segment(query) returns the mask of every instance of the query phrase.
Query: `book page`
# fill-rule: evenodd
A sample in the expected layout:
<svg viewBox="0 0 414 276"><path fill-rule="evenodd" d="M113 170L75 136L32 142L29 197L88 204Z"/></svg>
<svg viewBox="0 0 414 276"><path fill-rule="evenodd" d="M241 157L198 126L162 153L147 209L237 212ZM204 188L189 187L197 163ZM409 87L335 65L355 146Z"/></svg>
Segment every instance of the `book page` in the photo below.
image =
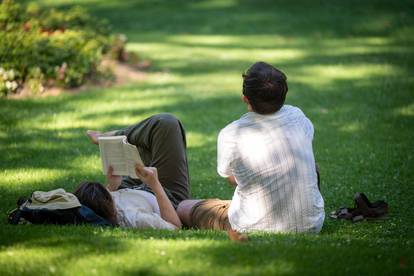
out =
<svg viewBox="0 0 414 276"><path fill-rule="evenodd" d="M139 164L144 165L144 164L140 157L137 147L131 144L130 144L126 141L124 141L124 151L126 159L126 161L129 173L129 176L133 178L138 179L138 176L136 175L135 168L136 164Z"/></svg>
<svg viewBox="0 0 414 276"><path fill-rule="evenodd" d="M111 137L101 137L98 139L101 156L103 172L106 176L109 166L112 166L113 170L113 175L129 175L127 167L127 162L124 154L123 145L123 136L115 136Z"/></svg>

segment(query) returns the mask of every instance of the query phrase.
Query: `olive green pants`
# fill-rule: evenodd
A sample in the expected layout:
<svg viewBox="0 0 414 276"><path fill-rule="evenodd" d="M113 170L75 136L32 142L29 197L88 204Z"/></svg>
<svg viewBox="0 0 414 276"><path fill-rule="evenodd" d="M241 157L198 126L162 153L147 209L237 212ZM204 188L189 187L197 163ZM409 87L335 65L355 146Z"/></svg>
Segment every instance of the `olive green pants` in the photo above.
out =
<svg viewBox="0 0 414 276"><path fill-rule="evenodd" d="M157 168L159 179L167 195L176 209L180 201L190 198L189 180L188 165L186 151L186 140L185 131L180 121L174 116L170 114L162 113L150 117L136 124L116 132L116 135L126 135L128 142L136 146L145 165ZM144 190L152 192L150 188L138 179L133 179L129 177L124 177L120 189L128 188Z"/></svg>

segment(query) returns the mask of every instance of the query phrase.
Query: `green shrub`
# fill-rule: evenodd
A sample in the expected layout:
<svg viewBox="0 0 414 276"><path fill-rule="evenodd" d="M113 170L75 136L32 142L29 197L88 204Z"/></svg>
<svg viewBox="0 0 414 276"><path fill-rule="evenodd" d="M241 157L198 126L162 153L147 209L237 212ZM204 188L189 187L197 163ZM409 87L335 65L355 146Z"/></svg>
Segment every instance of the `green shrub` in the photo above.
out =
<svg viewBox="0 0 414 276"><path fill-rule="evenodd" d="M24 21L22 11L22 7L18 4L11 0L4 0L1 5L0 8L0 29L3 31L10 31L16 28Z"/></svg>
<svg viewBox="0 0 414 276"><path fill-rule="evenodd" d="M43 85L45 80L44 75L39 67L34 67L29 70L25 83L26 85L32 93L37 94L38 94L44 91L44 85Z"/></svg>
<svg viewBox="0 0 414 276"><path fill-rule="evenodd" d="M26 8L10 0L5 0L0 6L0 66L4 72L15 71L16 78L12 80L1 78L0 90L3 94L15 92L20 88L22 84L29 80L31 84L35 83L34 79L38 78L36 86L40 88L42 83L48 81L64 87L75 87L81 85L87 77L94 73L104 53L110 51L111 40L109 25L104 21L95 18L79 7L75 7L66 11L48 10L44 11L36 4L29 4ZM10 89L17 85L10 85L10 81L18 83L16 89Z"/></svg>

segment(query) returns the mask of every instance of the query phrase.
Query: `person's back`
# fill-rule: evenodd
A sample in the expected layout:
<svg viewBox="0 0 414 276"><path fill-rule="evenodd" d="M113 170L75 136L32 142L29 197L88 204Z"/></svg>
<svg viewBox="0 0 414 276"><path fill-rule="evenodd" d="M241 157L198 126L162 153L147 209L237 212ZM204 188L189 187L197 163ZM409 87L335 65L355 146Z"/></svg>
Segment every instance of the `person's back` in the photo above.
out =
<svg viewBox="0 0 414 276"><path fill-rule="evenodd" d="M259 230L281 232L319 232L324 219L323 201L317 186L317 178L312 147L313 128L311 123L298 108L286 105L277 112L266 116L251 111L244 115L238 120L230 124L220 132L219 139L218 173L225 178L234 175L237 185L229 210L229 220L233 229L240 231ZM226 166L228 158L231 158L231 166Z"/></svg>
<svg viewBox="0 0 414 276"><path fill-rule="evenodd" d="M259 230L281 232L320 232L324 219L324 203L317 185L317 177L312 147L313 129L312 124L299 108L287 105L283 105L288 88L285 74L266 63L260 62L253 65L244 76L243 91L243 99L248 105L249 111L238 120L230 124L220 132L218 140L218 173L222 176L234 181L237 186L228 211L229 221L233 229L241 231Z"/></svg>

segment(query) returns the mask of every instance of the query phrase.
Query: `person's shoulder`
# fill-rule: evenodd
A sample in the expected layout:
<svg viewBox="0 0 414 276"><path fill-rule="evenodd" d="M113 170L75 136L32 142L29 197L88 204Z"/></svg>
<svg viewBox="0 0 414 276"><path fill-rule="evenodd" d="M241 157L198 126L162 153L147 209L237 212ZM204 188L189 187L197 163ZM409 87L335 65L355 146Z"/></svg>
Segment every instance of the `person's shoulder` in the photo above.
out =
<svg viewBox="0 0 414 276"><path fill-rule="evenodd" d="M241 123L241 119L236 119L238 120L233 121L225 126L225 127L221 129L219 133L219 138L221 135L221 137L230 135L231 136L240 126L242 122Z"/></svg>
<svg viewBox="0 0 414 276"><path fill-rule="evenodd" d="M118 199L120 195L120 190L117 190L113 191L109 191L112 197L115 199L115 198Z"/></svg>
<svg viewBox="0 0 414 276"><path fill-rule="evenodd" d="M290 105L284 105L281 109L282 112L292 114L304 114L302 110L298 107Z"/></svg>
<svg viewBox="0 0 414 276"><path fill-rule="evenodd" d="M292 119L297 118L297 119L306 117L306 116L302 110L298 107L290 105L285 105L281 108L280 113L280 115L289 119Z"/></svg>

